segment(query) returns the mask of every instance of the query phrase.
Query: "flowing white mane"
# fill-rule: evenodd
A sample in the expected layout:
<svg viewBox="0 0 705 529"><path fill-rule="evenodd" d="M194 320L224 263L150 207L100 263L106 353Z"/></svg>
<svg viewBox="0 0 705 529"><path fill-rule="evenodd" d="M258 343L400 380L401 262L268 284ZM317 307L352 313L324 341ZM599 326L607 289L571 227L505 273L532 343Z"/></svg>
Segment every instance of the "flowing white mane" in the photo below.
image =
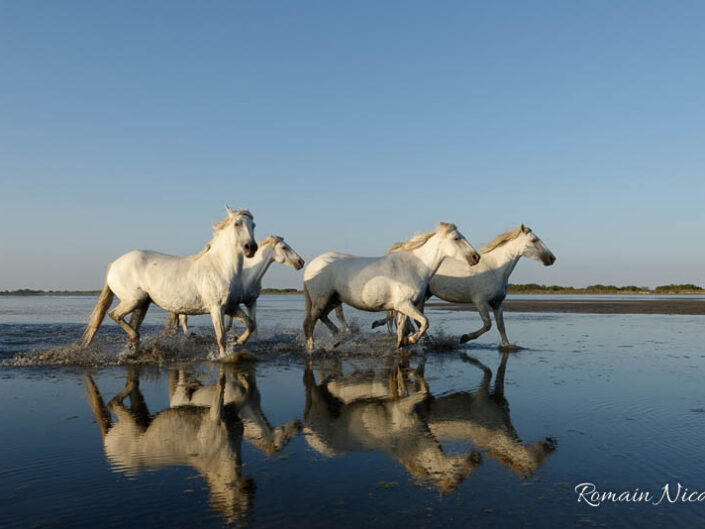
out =
<svg viewBox="0 0 705 529"><path fill-rule="evenodd" d="M512 230L507 231L501 234L496 237L492 241L485 244L479 251L480 254L486 254L499 247L515 239L525 232L528 228L523 225Z"/></svg>
<svg viewBox="0 0 705 529"><path fill-rule="evenodd" d="M387 250L386 254L388 254L399 251L411 251L421 247L432 237L437 234L446 234L458 228L452 223L439 222L439 226L435 230L421 234L415 235L405 242L399 242L394 244Z"/></svg>
<svg viewBox="0 0 705 529"><path fill-rule="evenodd" d="M275 235L269 234L265 239L257 243L259 247L273 246L280 242L284 241L283 237Z"/></svg>

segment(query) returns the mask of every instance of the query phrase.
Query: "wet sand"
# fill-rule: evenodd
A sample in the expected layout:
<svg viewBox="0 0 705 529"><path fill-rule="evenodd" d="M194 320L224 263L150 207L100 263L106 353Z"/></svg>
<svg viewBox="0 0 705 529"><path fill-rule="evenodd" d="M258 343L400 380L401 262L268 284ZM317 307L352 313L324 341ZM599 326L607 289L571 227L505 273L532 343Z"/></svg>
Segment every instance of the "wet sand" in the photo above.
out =
<svg viewBox="0 0 705 529"><path fill-rule="evenodd" d="M504 303L504 312L535 312L609 314L660 314L705 315L705 299L701 298L642 299L587 299L583 300L569 299L563 300L557 299L543 300L507 299ZM429 307L441 308L453 310L476 310L472 304L459 304L434 301L426 304Z"/></svg>

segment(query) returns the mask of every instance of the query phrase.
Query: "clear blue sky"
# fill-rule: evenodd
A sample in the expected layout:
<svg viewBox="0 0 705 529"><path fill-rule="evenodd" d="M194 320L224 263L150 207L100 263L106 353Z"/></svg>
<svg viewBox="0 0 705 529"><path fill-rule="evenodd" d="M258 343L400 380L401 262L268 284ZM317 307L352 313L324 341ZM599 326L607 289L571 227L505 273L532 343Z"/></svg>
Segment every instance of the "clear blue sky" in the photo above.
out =
<svg viewBox="0 0 705 529"><path fill-rule="evenodd" d="M0 14L0 288L98 288L108 262L130 249L150 248L176 254L196 253L210 237L210 223L223 216L225 204L254 211L258 238L279 233L308 260L328 249L375 256L391 243L434 227L437 220L454 221L475 246L522 222L534 228L559 258L552 268L523 260L512 281L584 285L597 282L648 285L676 282L705 283L705 3L699 1L483 2L69 2L1 2ZM265 285L299 286L302 274L273 266Z"/></svg>

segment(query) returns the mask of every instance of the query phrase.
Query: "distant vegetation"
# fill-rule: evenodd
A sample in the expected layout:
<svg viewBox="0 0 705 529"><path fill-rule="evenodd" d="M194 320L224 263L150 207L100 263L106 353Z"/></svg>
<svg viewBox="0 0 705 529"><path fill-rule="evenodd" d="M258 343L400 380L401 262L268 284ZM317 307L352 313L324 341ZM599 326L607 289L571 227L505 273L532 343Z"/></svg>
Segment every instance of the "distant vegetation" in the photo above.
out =
<svg viewBox="0 0 705 529"><path fill-rule="evenodd" d="M275 288L263 288L260 294L267 295L271 295L294 294L303 294L303 291L292 288L277 289Z"/></svg>
<svg viewBox="0 0 705 529"><path fill-rule="evenodd" d="M97 296L100 294L100 290L88 290L84 291L74 290L67 290L57 291L51 290L47 291L43 290L25 289L20 289L16 290L11 290L0 291L0 296Z"/></svg>
<svg viewBox="0 0 705 529"><path fill-rule="evenodd" d="M546 286L533 283L527 284L509 284L509 293L518 294L699 294L703 293L704 289L694 284L677 284L661 285L656 287L652 290L647 287L634 285L622 286L598 284L588 286L584 288L567 287L563 286L555 285Z"/></svg>
<svg viewBox="0 0 705 529"><path fill-rule="evenodd" d="M701 294L705 293L705 289L692 283L661 285L651 289L647 287L631 285L623 286L596 284L581 288L569 287L557 285L541 285L534 283L527 284L509 284L509 293L514 294ZM74 290L49 291L29 289L0 291L0 296L98 296L101 291L95 290L78 291ZM290 288L279 289L275 288L263 288L262 295L289 295L302 294L301 290Z"/></svg>

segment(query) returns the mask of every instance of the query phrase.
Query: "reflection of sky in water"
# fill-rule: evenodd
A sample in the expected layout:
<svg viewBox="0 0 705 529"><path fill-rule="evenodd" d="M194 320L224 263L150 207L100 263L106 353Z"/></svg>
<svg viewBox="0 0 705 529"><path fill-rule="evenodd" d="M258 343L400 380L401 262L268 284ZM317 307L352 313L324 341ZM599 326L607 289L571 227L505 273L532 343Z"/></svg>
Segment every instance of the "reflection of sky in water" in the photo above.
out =
<svg viewBox="0 0 705 529"><path fill-rule="evenodd" d="M483 462L453 493L442 495L433 485L417 483L403 464L381 451L362 451L329 458L314 450L301 434L276 454L267 455L251 443L242 441L243 472L257 484L248 521L251 527L297 524L318 527L361 525L426 527L507 526L568 526L602 524L612 527L646 527L656 523L680 528L700 525L705 517L702 504L679 505L611 504L595 509L577 504L573 486L584 481L595 482L600 490L646 489L657 493L664 484L679 481L692 489L705 490L705 465L700 455L705 403L701 380L705 356L701 343L703 316L534 314L507 313L508 338L527 348L510 355L507 365L505 390L511 425L524 443L555 437L559 447L531 477L523 479L482 448ZM33 368L0 370L0 441L4 455L0 463L0 505L8 527L41 524L78 527L108 526L223 525L219 512L211 506L209 487L193 467L173 466L131 475L113 471L105 456L99 431L86 400L82 368ZM262 364L256 371L262 411L272 426L303 418L305 405L304 363L297 360ZM477 391L483 372L454 353L426 355L425 379L433 399ZM27 304L15 310L16 322L39 305L53 318L39 316L40 321L80 322L91 309L85 298L28 298ZM266 328L297 329L301 320L300 299L279 297L260 303L260 320ZM168 371L143 366L139 385L151 414L168 407ZM475 313L431 310L431 332L457 335L481 326ZM494 329L462 349L496 373L501 356L497 351L498 334ZM106 402L126 385L124 368L103 368L91 372ZM442 441L445 454L465 454L476 448L468 441ZM218 370L215 364L195 365L195 374L206 383L213 383ZM344 375L365 370L376 363L358 358L343 362ZM375 316L347 310L352 319L364 323ZM8 313L6 300L2 300L3 324ZM153 324L163 321L155 310ZM412 356L411 365L416 368L419 358ZM313 372L319 381L318 361Z"/></svg>

